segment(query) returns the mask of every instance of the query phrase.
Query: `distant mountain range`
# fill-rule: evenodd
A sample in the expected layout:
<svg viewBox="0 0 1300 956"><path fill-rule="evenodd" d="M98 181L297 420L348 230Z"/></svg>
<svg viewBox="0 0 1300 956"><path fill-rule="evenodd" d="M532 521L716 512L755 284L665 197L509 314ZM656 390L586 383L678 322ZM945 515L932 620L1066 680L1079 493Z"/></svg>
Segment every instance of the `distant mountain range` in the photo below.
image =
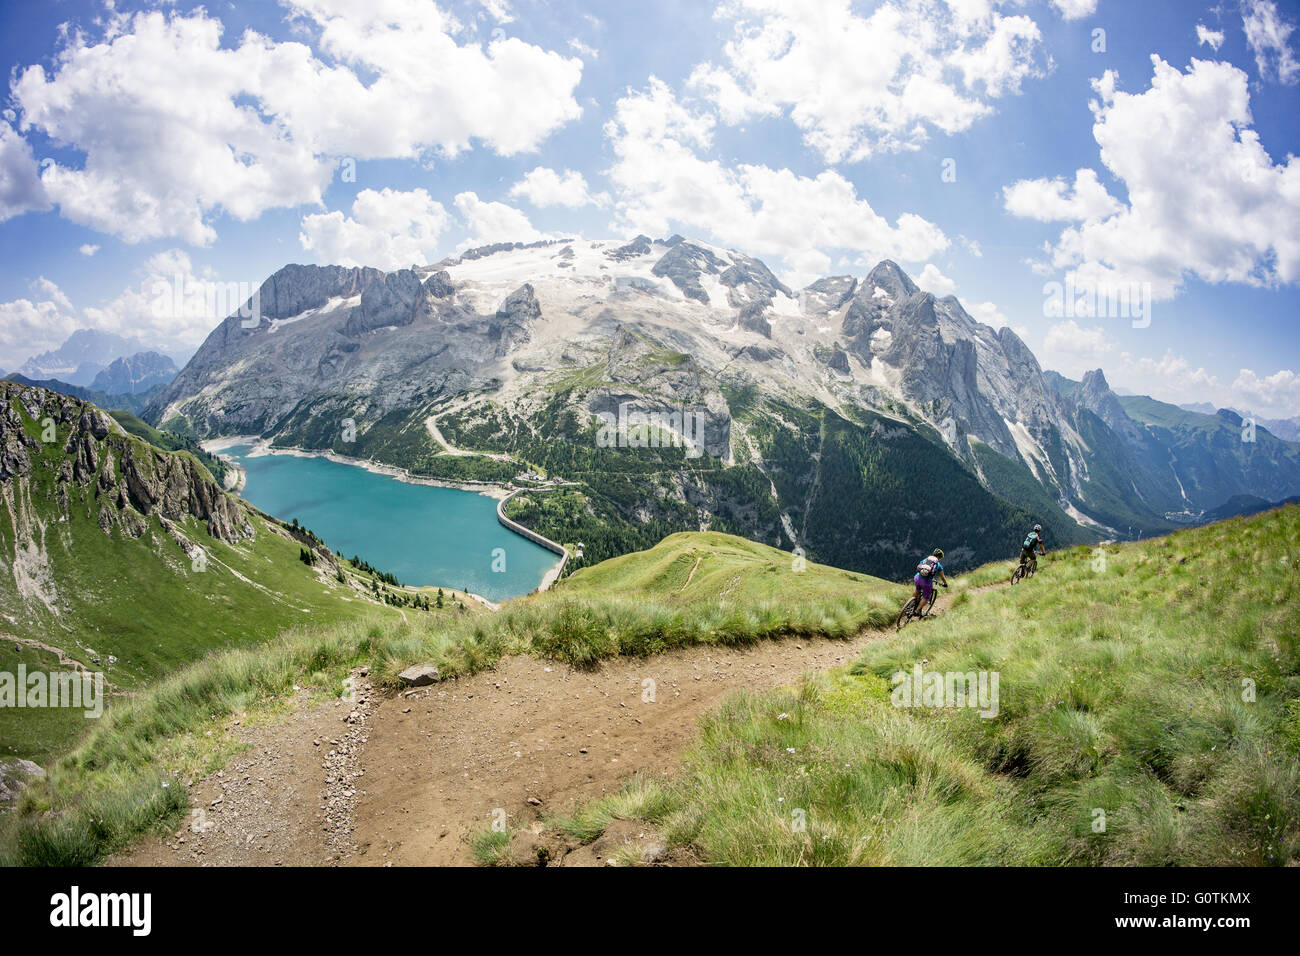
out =
<svg viewBox="0 0 1300 956"><path fill-rule="evenodd" d="M1252 416L1249 412L1234 408L1230 408L1234 413L1243 418L1253 418L1257 425L1265 428L1282 440L1294 442L1300 441L1300 416L1283 419L1271 419L1258 416ZM1193 403L1180 405L1184 410L1196 412L1203 414L1215 414L1218 410L1215 406L1209 403Z"/></svg>
<svg viewBox="0 0 1300 956"><path fill-rule="evenodd" d="M257 433L282 444L380 460L424 474L499 478L513 470L488 452L582 483L525 514L550 538L584 541L589 562L654 543L671 531L714 528L805 553L816 561L889 576L906 571L913 556L943 545L955 567L1009 554L1034 520L1047 526L1052 543L1147 535L1199 520L1240 494L1275 501L1300 492L1300 448L1263 428L1247 443L1236 415L1194 413L1141 396L1117 396L1099 370L1076 382L1046 371L1013 331L980 324L955 299L923 292L893 261L882 261L864 276L831 276L792 291L757 258L677 236L659 241L641 235L628 242L572 240L490 246L414 270L288 265L262 284L257 322L232 315L216 328L178 376L150 401L144 416L157 426L183 417L200 437ZM636 415L663 416L638 432ZM641 431L662 447L637 447Z"/></svg>
<svg viewBox="0 0 1300 956"><path fill-rule="evenodd" d="M17 372L5 376L8 380L28 385L34 385L54 392L94 403L103 409L122 409L135 413L142 411L150 399L175 377L177 370L171 359L156 352L142 352L128 357L116 359L97 374L88 388L58 379L36 379Z"/></svg>
<svg viewBox="0 0 1300 956"><path fill-rule="evenodd" d="M161 380L162 374L174 375L177 361L188 360L190 353L165 355L138 339L92 329L81 329L72 333L59 348L30 357L5 378L18 374L31 381L57 380L72 386L84 387L110 394L132 394L142 391ZM110 373L108 378L97 382L97 378L115 365L120 360L129 364ZM132 375L139 376L148 383L130 388Z"/></svg>
<svg viewBox="0 0 1300 956"><path fill-rule="evenodd" d="M157 352L145 351L116 359L95 376L91 384L91 389L113 395L137 395L148 391L156 385L165 385L174 379L179 370L170 358Z"/></svg>

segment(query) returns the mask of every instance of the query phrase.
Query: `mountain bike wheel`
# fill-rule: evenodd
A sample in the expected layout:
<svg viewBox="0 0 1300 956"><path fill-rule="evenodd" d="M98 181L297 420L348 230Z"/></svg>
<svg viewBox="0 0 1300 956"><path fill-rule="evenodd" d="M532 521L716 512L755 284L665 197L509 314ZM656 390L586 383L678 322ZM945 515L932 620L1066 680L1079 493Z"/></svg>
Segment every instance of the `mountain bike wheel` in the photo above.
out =
<svg viewBox="0 0 1300 956"><path fill-rule="evenodd" d="M896 629L900 631L916 612L916 600L913 596L904 606L897 617Z"/></svg>
<svg viewBox="0 0 1300 956"><path fill-rule="evenodd" d="M1025 575L1025 565L1019 565L1013 571L1011 577L1011 584L1013 585L1022 580Z"/></svg>

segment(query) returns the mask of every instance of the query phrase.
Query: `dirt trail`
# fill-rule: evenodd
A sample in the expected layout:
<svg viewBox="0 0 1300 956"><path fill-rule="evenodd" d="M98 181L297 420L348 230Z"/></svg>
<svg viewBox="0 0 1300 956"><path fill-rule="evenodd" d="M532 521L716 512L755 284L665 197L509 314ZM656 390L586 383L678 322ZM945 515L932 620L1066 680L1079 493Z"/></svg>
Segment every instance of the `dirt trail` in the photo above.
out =
<svg viewBox="0 0 1300 956"><path fill-rule="evenodd" d="M697 734L698 719L735 689L759 690L790 684L804 674L849 663L867 643L891 636L891 630L865 631L849 641L807 640L767 641L749 648L693 648L644 659L617 659L590 673L524 656L506 658L492 671L370 702L347 787L356 789L346 821L325 811L339 785L339 766L329 755L348 728L347 717L355 705L331 703L296 708L284 721L257 729L230 728L250 748L221 771L192 785L192 804L203 813L171 835L149 839L109 861L111 865L467 865L473 862L467 839L504 811L509 829L525 826L545 811L562 811L615 790L636 772L670 773Z"/></svg>
<svg viewBox="0 0 1300 956"><path fill-rule="evenodd" d="M380 699L362 682L363 706L337 702L297 708L283 722L251 731L232 728L251 748L222 773L194 783L193 802L215 825L195 833L189 822L174 836L149 840L110 862L120 865L267 865L271 864L398 865L467 865L473 862L468 839L503 813L509 830L526 827L544 812L564 812L617 789L634 773L671 773L697 735L699 718L736 690L763 690L793 683L804 673L826 670L852 661L867 644L894 636L894 628L864 631L848 641L806 640L766 641L748 648L697 647L642 659L617 658L591 673L525 656L505 658L494 670ZM995 581L978 591L1009 586Z"/></svg>

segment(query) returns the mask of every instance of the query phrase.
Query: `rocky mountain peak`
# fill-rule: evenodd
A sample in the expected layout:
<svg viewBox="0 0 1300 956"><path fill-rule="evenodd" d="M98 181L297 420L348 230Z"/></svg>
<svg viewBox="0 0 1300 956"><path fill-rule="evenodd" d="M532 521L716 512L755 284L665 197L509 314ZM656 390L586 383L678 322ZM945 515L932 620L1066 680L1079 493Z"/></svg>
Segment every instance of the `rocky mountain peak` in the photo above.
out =
<svg viewBox="0 0 1300 956"><path fill-rule="evenodd" d="M891 296L898 299L905 298L919 291L918 287L896 262L886 259L878 263L867 276L863 284L869 291L874 291L874 286L882 289Z"/></svg>
<svg viewBox="0 0 1300 956"><path fill-rule="evenodd" d="M178 371L173 361L168 357L152 351L145 351L117 359L96 375L89 388L111 395L134 394L145 392L156 385L169 383L176 375Z"/></svg>
<svg viewBox="0 0 1300 956"><path fill-rule="evenodd" d="M88 403L41 388L0 381L0 480L16 482L17 491L12 500L19 503L30 499L33 486L51 485L54 499L60 510L84 509L107 535L116 527L131 538L148 532L147 516L158 515L163 523L197 519L213 537L231 544L254 533L244 508L219 487L205 469L191 455L165 452L127 434L110 416Z"/></svg>
<svg viewBox="0 0 1300 956"><path fill-rule="evenodd" d="M1079 391L1079 403L1095 414L1113 430L1132 443L1140 443L1143 439L1142 429L1127 415L1118 397L1111 389L1101 369L1096 369L1087 372L1083 377Z"/></svg>

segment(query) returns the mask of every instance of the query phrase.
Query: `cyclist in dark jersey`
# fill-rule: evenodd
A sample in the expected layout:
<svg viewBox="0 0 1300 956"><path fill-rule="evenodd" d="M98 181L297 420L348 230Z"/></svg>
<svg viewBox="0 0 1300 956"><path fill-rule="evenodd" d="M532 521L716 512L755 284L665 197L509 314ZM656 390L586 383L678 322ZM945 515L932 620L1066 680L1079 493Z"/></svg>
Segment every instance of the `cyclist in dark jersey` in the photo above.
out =
<svg viewBox="0 0 1300 956"><path fill-rule="evenodd" d="M1022 549L1020 557L1020 565L1025 567L1033 558L1036 549L1042 556L1046 555L1042 534L1042 528L1041 524L1036 524L1031 532L1027 535L1022 544Z"/></svg>

